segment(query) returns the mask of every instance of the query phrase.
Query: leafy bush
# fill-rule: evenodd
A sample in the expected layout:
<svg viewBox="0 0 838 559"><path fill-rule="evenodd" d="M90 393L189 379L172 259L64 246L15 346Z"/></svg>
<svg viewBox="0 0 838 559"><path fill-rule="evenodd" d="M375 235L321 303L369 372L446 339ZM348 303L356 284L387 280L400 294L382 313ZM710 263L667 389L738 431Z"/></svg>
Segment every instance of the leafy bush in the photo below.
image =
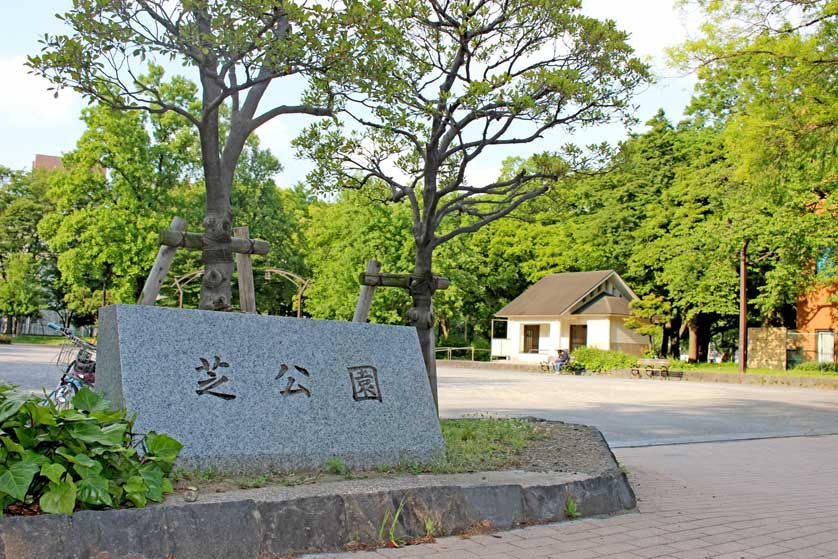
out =
<svg viewBox="0 0 838 559"><path fill-rule="evenodd" d="M59 410L50 402L44 405L39 397L15 393L10 385L0 385L0 498L3 511L14 513L41 512L71 514L78 509L94 509L127 506L144 507L148 501L162 501L164 493L173 491L168 476L182 446L179 442L166 435L151 433L141 437L133 434L133 418L128 419L124 410L111 410L108 402L88 388L84 388L72 399L75 409Z"/></svg>
<svg viewBox="0 0 838 559"><path fill-rule="evenodd" d="M800 371L809 371L833 373L838 373L838 364L834 363L803 362L795 366L793 370Z"/></svg>
<svg viewBox="0 0 838 559"><path fill-rule="evenodd" d="M7 335L0 335L0 344L11 344L11 337Z"/></svg>
<svg viewBox="0 0 838 559"><path fill-rule="evenodd" d="M585 347L575 348L571 355L572 359L575 364L584 366L585 369L596 372L607 371L620 368L628 368L634 366L637 361L637 357L620 351L611 351Z"/></svg>

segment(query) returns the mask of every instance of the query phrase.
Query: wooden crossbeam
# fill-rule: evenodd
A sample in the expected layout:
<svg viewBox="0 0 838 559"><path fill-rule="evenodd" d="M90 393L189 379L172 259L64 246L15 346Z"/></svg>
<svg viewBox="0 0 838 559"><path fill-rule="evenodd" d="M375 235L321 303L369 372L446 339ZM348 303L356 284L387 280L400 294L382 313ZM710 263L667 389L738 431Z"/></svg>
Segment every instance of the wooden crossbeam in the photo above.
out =
<svg viewBox="0 0 838 559"><path fill-rule="evenodd" d="M374 273L364 272L359 275L359 282L363 285L375 287L399 287L407 289L410 288L417 282L423 279L414 275L386 273ZM445 290L450 286L450 282L448 278L437 276L433 276L435 285L434 290Z"/></svg>
<svg viewBox="0 0 838 559"><path fill-rule="evenodd" d="M424 279L414 275L406 274L380 273L381 263L375 260L369 260L365 271L358 276L361 287L352 322L366 323L371 305L374 292L377 287L397 287L405 289L409 289ZM433 276L434 290L446 290L450 285L449 279L441 276Z"/></svg>
<svg viewBox="0 0 838 559"><path fill-rule="evenodd" d="M202 250L204 247L204 236L199 233L195 233L173 230L163 230L160 235L160 241L162 245L171 247L184 248L194 250ZM269 250L269 244L267 241L235 236L231 238L231 250L236 253L241 254L247 254L266 255Z"/></svg>
<svg viewBox="0 0 838 559"><path fill-rule="evenodd" d="M202 250L204 246L203 234L186 232L186 220L176 216L171 223L170 229L162 231L160 235L160 249L137 302L144 305L154 305L178 247L193 250ZM252 313L256 313L255 293L252 269L251 254L264 255L268 253L270 243L256 239L250 239L247 226L234 229L234 235L231 239L231 251L236 253L241 311Z"/></svg>

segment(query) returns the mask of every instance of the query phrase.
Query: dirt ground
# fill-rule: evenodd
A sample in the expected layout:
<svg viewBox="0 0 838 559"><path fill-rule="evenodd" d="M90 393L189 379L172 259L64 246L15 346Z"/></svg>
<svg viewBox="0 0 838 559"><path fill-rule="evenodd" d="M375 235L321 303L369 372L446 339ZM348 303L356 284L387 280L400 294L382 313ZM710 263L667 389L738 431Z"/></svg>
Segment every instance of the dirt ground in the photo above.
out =
<svg viewBox="0 0 838 559"><path fill-rule="evenodd" d="M613 454L599 431L589 426L534 418L523 418L534 423L545 436L529 441L523 451L493 470L519 470L536 472L581 473L594 475L619 468ZM279 485L286 486L304 485L353 479L368 479L372 480L410 475L411 471L390 470L348 471L342 474L319 471L279 472L245 476L224 475L219 473L192 473L189 478L174 482L175 495L189 501L191 496L197 497L196 493L208 494Z"/></svg>

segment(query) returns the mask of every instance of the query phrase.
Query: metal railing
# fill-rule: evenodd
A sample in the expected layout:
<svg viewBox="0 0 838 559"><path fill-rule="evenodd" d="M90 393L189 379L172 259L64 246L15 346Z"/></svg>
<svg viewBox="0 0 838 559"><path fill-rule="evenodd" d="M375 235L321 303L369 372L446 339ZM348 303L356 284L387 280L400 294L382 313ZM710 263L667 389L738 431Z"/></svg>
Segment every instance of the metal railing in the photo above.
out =
<svg viewBox="0 0 838 559"><path fill-rule="evenodd" d="M454 352L461 351L466 352L466 355L470 355L470 360L475 362L475 356L476 352L486 352L490 353L492 351L487 348L476 348L473 346L469 346L465 347L444 347L436 348L436 353L445 352L445 359L451 360Z"/></svg>

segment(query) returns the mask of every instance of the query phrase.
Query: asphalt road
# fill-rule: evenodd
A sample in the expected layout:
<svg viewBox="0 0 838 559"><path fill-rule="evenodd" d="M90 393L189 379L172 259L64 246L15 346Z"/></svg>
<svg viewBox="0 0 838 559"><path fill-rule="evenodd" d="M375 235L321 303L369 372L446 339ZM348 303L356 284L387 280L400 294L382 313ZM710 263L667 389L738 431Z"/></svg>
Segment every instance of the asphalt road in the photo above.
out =
<svg viewBox="0 0 838 559"><path fill-rule="evenodd" d="M599 428L613 447L642 446L647 445L838 433L838 391L692 382L673 380L647 380L584 376L550 375L524 372L450 368L439 368L440 414L445 417L457 417L481 412L503 416L531 416L593 425Z"/></svg>
<svg viewBox="0 0 838 559"><path fill-rule="evenodd" d="M52 389L57 385L61 376L56 360L61 346L57 345L45 345L14 344L10 345L0 345L0 380L14 384L24 389L40 392L44 388Z"/></svg>
<svg viewBox="0 0 838 559"><path fill-rule="evenodd" d="M602 377L550 375L512 371L448 368L439 369L440 412L445 418L484 413L502 416L531 416L594 425L600 429L613 447L641 446L655 444L701 442L804 435L838 434L838 391L676 381L625 379ZM0 347L0 379L37 392L57 385L60 373L54 362L59 346L12 345Z"/></svg>

